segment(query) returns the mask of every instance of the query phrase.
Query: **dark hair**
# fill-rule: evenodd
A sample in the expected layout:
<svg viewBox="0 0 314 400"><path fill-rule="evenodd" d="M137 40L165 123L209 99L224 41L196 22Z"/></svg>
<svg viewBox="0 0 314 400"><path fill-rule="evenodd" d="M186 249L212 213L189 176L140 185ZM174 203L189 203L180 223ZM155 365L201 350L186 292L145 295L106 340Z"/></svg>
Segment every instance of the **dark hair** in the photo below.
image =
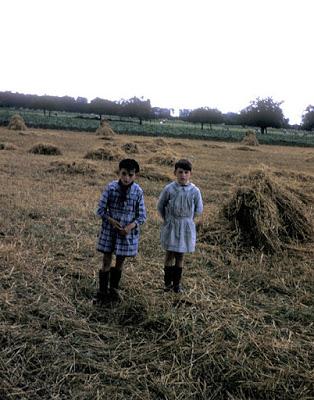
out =
<svg viewBox="0 0 314 400"><path fill-rule="evenodd" d="M131 171L135 171L135 173L138 173L140 169L137 161L133 159L124 159L119 162L119 172L121 169L125 169L130 172Z"/></svg>
<svg viewBox="0 0 314 400"><path fill-rule="evenodd" d="M189 160L185 159L179 159L175 164L175 170L178 170L176 169L181 168L187 171L192 171L192 164Z"/></svg>

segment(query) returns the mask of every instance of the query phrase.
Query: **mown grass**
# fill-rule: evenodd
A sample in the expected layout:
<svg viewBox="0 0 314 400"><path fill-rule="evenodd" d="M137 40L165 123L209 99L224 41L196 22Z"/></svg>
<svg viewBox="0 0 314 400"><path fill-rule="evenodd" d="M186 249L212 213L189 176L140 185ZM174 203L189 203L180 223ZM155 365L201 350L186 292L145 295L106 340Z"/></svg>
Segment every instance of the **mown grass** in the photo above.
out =
<svg viewBox="0 0 314 400"><path fill-rule="evenodd" d="M218 240L217 216L223 202L230 198L238 176L262 164L274 171L283 182L291 184L310 199L314 194L313 164L305 161L313 157L313 149L261 145L258 152L241 152L231 143L209 147L205 141L167 139L163 144L152 138L136 136L132 138L139 148L138 159L145 172L139 181L145 191L148 219L143 227L139 255L127 263L122 282L123 302L96 308L92 303L97 284L97 274L102 258L95 250L99 221L93 214L103 185L115 178L116 161L98 160L84 160L84 155L103 141L94 134L41 130L33 130L24 135L0 127L1 141L15 145L16 150L0 150L0 214L1 218L0 239L0 399L159 399L169 400L196 399L311 399L313 392L313 244L303 245L296 243L277 254L267 255L260 251L234 248L226 235L224 243ZM187 256L183 279L185 293L181 296L162 291L163 253L159 245L160 222L155 208L159 192L172 174L172 167L147 164L150 157L168 147L179 157L190 157L194 163L193 180L202 190L205 205L203 228L209 235L206 240L200 233L196 254ZM34 144L47 141L62 150L62 156L28 153ZM116 135L111 144L120 149L131 140L127 135ZM314 222L313 203L309 203L308 210Z"/></svg>

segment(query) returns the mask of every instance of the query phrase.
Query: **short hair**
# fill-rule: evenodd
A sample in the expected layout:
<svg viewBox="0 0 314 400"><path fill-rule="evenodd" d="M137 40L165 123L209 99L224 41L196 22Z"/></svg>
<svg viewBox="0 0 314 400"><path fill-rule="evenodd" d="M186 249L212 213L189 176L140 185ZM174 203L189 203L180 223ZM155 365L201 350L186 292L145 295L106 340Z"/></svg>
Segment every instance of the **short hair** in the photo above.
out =
<svg viewBox="0 0 314 400"><path fill-rule="evenodd" d="M185 159L179 159L175 164L175 170L178 170L176 169L181 168L187 171L192 171L192 164L189 160Z"/></svg>
<svg viewBox="0 0 314 400"><path fill-rule="evenodd" d="M139 165L137 161L133 159L124 159L119 162L119 172L121 169L125 169L130 172L131 171L135 171L135 173L137 173L141 170L140 169Z"/></svg>

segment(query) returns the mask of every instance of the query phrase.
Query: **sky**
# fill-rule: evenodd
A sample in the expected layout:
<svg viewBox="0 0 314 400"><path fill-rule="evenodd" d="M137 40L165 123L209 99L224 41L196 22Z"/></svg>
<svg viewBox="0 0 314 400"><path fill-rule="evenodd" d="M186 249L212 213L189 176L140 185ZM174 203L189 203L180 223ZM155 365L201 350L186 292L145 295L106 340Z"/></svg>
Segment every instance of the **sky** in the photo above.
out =
<svg viewBox="0 0 314 400"><path fill-rule="evenodd" d="M1 0L0 5L1 22L0 27L1 49L0 72L0 91L7 91L43 95L86 97L89 101L96 97L112 100L128 99L134 96L150 99L152 106L178 109L183 108L193 109L200 107L218 108L222 112L238 112L257 98L272 97L275 102L283 101L281 108L291 124L300 123L302 114L307 106L314 103L314 54L313 49L314 27L313 21L314 1L308 0L94 0Z"/></svg>

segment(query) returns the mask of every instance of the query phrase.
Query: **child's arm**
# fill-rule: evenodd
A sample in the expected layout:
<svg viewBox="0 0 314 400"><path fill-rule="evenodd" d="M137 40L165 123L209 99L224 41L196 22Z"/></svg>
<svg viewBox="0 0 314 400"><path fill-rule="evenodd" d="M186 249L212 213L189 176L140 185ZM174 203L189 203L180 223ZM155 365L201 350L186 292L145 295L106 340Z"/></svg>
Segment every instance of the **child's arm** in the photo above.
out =
<svg viewBox="0 0 314 400"><path fill-rule="evenodd" d="M114 228L118 229L122 228L121 227L120 223L111 217L109 216L108 209L109 190L109 186L108 184L101 195L99 202L98 207L96 211L96 215L100 216L103 220L107 220Z"/></svg>
<svg viewBox="0 0 314 400"><path fill-rule="evenodd" d="M139 225L143 225L146 220L146 210L145 206L143 193L141 193L139 197L137 202L136 215L135 220L120 230L119 229L119 233L125 236L129 234L130 233L132 229L136 228Z"/></svg>
<svg viewBox="0 0 314 400"><path fill-rule="evenodd" d="M99 201L97 210L96 211L96 215L100 217L104 220L108 218L108 214L107 209L109 194L109 188L107 185L106 187L102 193Z"/></svg>
<svg viewBox="0 0 314 400"><path fill-rule="evenodd" d="M169 199L168 191L164 188L161 193L157 203L157 209L159 214L164 221L165 218L165 209Z"/></svg>
<svg viewBox="0 0 314 400"><path fill-rule="evenodd" d="M197 192L195 198L195 202L194 213L195 215L199 215L202 214L203 210L203 203L201 193L199 189L197 187Z"/></svg>

